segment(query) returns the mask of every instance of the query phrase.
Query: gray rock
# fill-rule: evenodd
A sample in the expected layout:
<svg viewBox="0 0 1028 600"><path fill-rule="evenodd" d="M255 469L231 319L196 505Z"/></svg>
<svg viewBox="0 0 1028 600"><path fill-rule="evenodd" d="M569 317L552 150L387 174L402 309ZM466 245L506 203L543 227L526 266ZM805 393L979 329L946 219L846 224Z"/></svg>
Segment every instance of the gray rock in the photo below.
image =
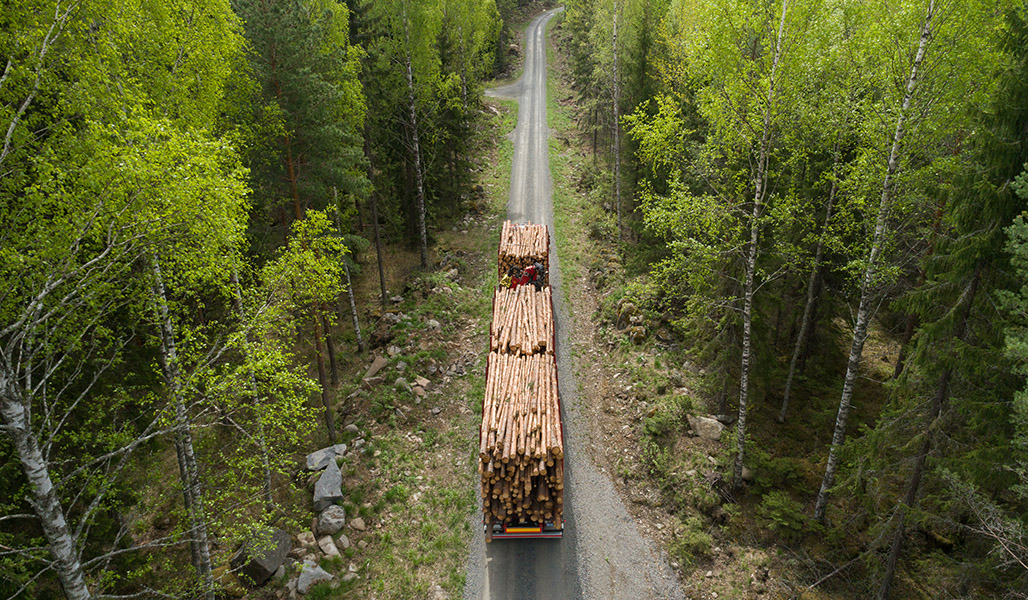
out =
<svg viewBox="0 0 1028 600"><path fill-rule="evenodd" d="M409 382L405 379L399 376L394 382L394 388L403 390L409 392L411 391L411 387Z"/></svg>
<svg viewBox="0 0 1028 600"><path fill-rule="evenodd" d="M299 574L296 588L299 593L306 594L312 586L320 582L332 580L334 577L312 561L305 561Z"/></svg>
<svg viewBox="0 0 1028 600"><path fill-rule="evenodd" d="M358 450L364 446L366 442L363 438L359 438L353 441L353 446L354 450Z"/></svg>
<svg viewBox="0 0 1028 600"><path fill-rule="evenodd" d="M436 407L435 407L431 409L431 413L434 415L436 415L440 414L441 410L440 408Z"/></svg>
<svg viewBox="0 0 1028 600"><path fill-rule="evenodd" d="M367 378L375 376L381 369L388 365L388 359L382 356L376 356L363 378Z"/></svg>
<svg viewBox="0 0 1028 600"><path fill-rule="evenodd" d="M725 427L721 422L713 418L700 416L688 415L687 419L692 430L701 438L711 440L718 440Z"/></svg>
<svg viewBox="0 0 1028 600"><path fill-rule="evenodd" d="M355 573L348 572L342 577L342 581L345 582L349 582L355 580L359 578L359 575Z"/></svg>
<svg viewBox="0 0 1028 600"><path fill-rule="evenodd" d="M276 570L274 574L274 579L282 579L285 575L286 569L285 564L281 564Z"/></svg>
<svg viewBox="0 0 1028 600"><path fill-rule="evenodd" d="M407 363L403 361L399 361L395 366L395 370L399 373L402 373L406 371L408 367Z"/></svg>
<svg viewBox="0 0 1028 600"><path fill-rule="evenodd" d="M344 427L344 431L355 434L359 432L359 429L355 424L351 423Z"/></svg>
<svg viewBox="0 0 1028 600"><path fill-rule="evenodd" d="M323 535L333 535L341 530L345 524L345 509L341 506L333 504L322 511L318 518L318 530Z"/></svg>
<svg viewBox="0 0 1028 600"><path fill-rule="evenodd" d="M263 584L271 578L283 563L288 553L292 548L290 536L279 528L265 530L246 542L232 558L230 562L231 567L236 571L240 581L251 586L258 586Z"/></svg>
<svg viewBox="0 0 1028 600"><path fill-rule="evenodd" d="M316 541L315 537L313 533L309 531L304 531L297 535L297 540L300 545L305 548L309 548L315 545Z"/></svg>
<svg viewBox="0 0 1028 600"><path fill-rule="evenodd" d="M447 277L452 280L456 280L459 276L459 271L455 268L451 268L447 273Z"/></svg>
<svg viewBox="0 0 1028 600"><path fill-rule="evenodd" d="M441 325L437 320L433 319L428 319L430 320L426 321L426 326L430 329L440 329Z"/></svg>
<svg viewBox="0 0 1028 600"><path fill-rule="evenodd" d="M426 391L423 387L419 386L414 386L412 389L413 393L420 398L422 398L426 396Z"/></svg>
<svg viewBox="0 0 1028 600"><path fill-rule="evenodd" d="M313 500L313 505L314 511L319 513L338 501L343 499L343 495L341 490L342 480L342 476L340 471L334 460L328 462L328 464L325 470L315 485Z"/></svg>
<svg viewBox="0 0 1028 600"><path fill-rule="evenodd" d="M397 356L397 355L401 354L402 350L398 346L392 345L387 348L387 354L391 357Z"/></svg>
<svg viewBox="0 0 1028 600"><path fill-rule="evenodd" d="M340 534L335 541L336 546L338 549L345 550L349 548L351 544L349 538L344 534Z"/></svg>
<svg viewBox="0 0 1028 600"><path fill-rule="evenodd" d="M715 416L718 421L727 426L733 424L737 418L736 415L730 414L719 414Z"/></svg>
<svg viewBox="0 0 1028 600"><path fill-rule="evenodd" d="M310 471L317 471L325 468L329 462L336 457L345 455L347 448L346 444L335 444L337 445L326 447L307 455L306 460L306 469Z"/></svg>
<svg viewBox="0 0 1028 600"><path fill-rule="evenodd" d="M327 556L341 556L331 537L327 535L319 538L318 543L320 550Z"/></svg>
<svg viewBox="0 0 1028 600"><path fill-rule="evenodd" d="M362 380L362 386L366 389L370 390L377 386L381 384L385 380L379 376L374 377L370 377Z"/></svg>
<svg viewBox="0 0 1028 600"><path fill-rule="evenodd" d="M741 476L743 481L747 482L751 482L754 478L754 472L751 468L744 466L742 470Z"/></svg>
<svg viewBox="0 0 1028 600"><path fill-rule="evenodd" d="M357 531L366 531L367 527L363 519L359 517L350 521L350 527Z"/></svg>
<svg viewBox="0 0 1028 600"><path fill-rule="evenodd" d="M393 296L389 299L395 304L403 303L403 299L404 300L402 296L396 295L397 296Z"/></svg>

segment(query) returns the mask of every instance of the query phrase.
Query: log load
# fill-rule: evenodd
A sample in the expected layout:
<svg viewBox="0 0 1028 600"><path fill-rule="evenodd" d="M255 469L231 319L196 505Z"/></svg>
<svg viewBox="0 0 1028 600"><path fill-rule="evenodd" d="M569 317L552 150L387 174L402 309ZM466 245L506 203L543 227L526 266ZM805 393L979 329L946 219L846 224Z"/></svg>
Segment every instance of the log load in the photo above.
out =
<svg viewBox="0 0 1028 600"><path fill-rule="evenodd" d="M540 353L553 354L554 340L551 288L546 286L539 290L529 284L513 289L499 287L494 294L492 321L490 331L490 350L504 353L530 355Z"/></svg>
<svg viewBox="0 0 1028 600"><path fill-rule="evenodd" d="M551 521L561 527L563 507L563 440L559 410L556 365L554 356L546 354L523 356L490 352L480 435L479 469L483 510L487 524L494 522L536 522Z"/></svg>
<svg viewBox="0 0 1028 600"><path fill-rule="evenodd" d="M511 266L521 270L537 262L544 266L542 285L549 285L549 238L547 226L539 224L515 224L508 220L503 225L499 246L498 263L498 274L500 278L507 274Z"/></svg>

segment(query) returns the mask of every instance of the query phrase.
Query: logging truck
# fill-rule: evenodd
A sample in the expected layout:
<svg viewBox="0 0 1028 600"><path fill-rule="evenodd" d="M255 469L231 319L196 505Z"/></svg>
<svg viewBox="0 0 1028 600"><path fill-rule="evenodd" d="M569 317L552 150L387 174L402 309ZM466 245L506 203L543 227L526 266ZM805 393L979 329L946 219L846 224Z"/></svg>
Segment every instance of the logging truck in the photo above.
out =
<svg viewBox="0 0 1028 600"><path fill-rule="evenodd" d="M561 538L563 531L564 450L554 346L555 338L552 298L548 274L549 235L545 225L520 225L506 221L503 226L498 255L498 285L494 293L480 438L480 456L479 467L484 529L487 542L497 538Z"/></svg>

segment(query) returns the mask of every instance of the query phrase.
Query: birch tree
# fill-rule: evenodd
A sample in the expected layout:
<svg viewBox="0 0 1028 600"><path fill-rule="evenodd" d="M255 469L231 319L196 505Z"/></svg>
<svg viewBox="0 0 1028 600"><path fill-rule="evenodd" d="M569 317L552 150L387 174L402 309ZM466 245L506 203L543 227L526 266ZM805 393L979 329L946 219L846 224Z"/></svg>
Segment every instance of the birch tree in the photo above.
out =
<svg viewBox="0 0 1028 600"><path fill-rule="evenodd" d="M881 300L883 288L896 272L885 259L891 238L890 215L898 198L903 198L903 179L904 161L914 149L933 146L940 132L937 121L952 118L946 109L959 100L954 90L968 89L953 85L966 60L974 55L967 28L968 24L981 21L973 15L982 7L975 3L961 3L944 0L928 0L886 21L879 20L885 5L868 6L864 34L873 44L882 38L876 28L875 19L889 24L891 38L901 42L903 51L894 56L897 64L905 67L903 80L889 91L889 116L888 151L882 156L874 150L881 141L867 136L861 164L879 176L874 226L868 251L862 263L860 298L856 309L845 377L826 467L813 512L817 520L824 520L829 495L835 479L840 447L846 437L846 427L869 325ZM865 127L864 134L874 136L874 127Z"/></svg>

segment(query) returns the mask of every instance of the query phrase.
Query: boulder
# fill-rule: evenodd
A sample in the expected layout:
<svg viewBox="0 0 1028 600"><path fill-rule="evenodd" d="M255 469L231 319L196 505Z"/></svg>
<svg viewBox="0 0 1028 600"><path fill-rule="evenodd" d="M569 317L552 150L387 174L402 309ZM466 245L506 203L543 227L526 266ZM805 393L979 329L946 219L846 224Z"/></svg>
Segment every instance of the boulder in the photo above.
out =
<svg viewBox="0 0 1028 600"><path fill-rule="evenodd" d="M332 536L326 535L318 539L318 545L322 552L327 556L340 556L340 553L333 541Z"/></svg>
<svg viewBox="0 0 1028 600"><path fill-rule="evenodd" d="M341 530L345 524L345 509L341 506L333 504L322 511L318 518L318 530L321 535L333 535Z"/></svg>
<svg viewBox="0 0 1028 600"><path fill-rule="evenodd" d="M374 376L383 368L388 365L388 359L382 356L376 356L363 378L366 379Z"/></svg>
<svg viewBox="0 0 1028 600"><path fill-rule="evenodd" d="M313 505L314 511L319 513L338 501L343 499L343 495L341 490L342 480L342 476L340 471L334 460L328 462L328 465L316 483L313 498Z"/></svg>
<svg viewBox="0 0 1028 600"><path fill-rule="evenodd" d="M296 589L301 594L306 594L312 586L318 583L331 580L335 577L324 570L312 561L308 560L303 563L297 581Z"/></svg>
<svg viewBox="0 0 1028 600"><path fill-rule="evenodd" d="M307 455L306 460L306 469L310 471L317 471L325 468L331 460L338 456L344 456L347 450L346 444L335 444L337 445L326 447Z"/></svg>
<svg viewBox="0 0 1028 600"><path fill-rule="evenodd" d="M688 421L691 428L700 438L711 440L718 440L726 427L715 418L700 416L688 415Z"/></svg>
<svg viewBox="0 0 1028 600"><path fill-rule="evenodd" d="M345 426L344 429L345 432L353 433L355 434L359 432L359 428L356 424L350 423Z"/></svg>
<svg viewBox="0 0 1028 600"><path fill-rule="evenodd" d="M283 563L292 546L289 534L280 529L270 528L262 531L247 541L231 559L230 564L241 581L251 586L258 586L263 584L271 578Z"/></svg>

